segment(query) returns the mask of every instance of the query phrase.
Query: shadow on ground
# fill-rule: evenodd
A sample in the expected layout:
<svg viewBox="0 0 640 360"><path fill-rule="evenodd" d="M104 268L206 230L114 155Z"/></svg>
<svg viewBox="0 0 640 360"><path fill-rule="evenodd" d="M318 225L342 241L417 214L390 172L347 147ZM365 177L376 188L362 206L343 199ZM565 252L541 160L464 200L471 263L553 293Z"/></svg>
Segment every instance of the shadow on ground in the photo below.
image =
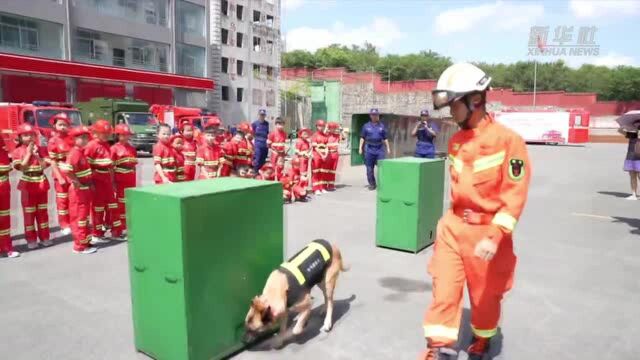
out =
<svg viewBox="0 0 640 360"><path fill-rule="evenodd" d="M640 235L640 219L638 218L631 218L614 216L615 221L613 222L618 222L625 223L631 227L630 232L632 234Z"/></svg>
<svg viewBox="0 0 640 360"><path fill-rule="evenodd" d="M379 279L378 282L382 287L395 291L384 296L385 300L393 302L400 302L406 300L408 293L419 293L429 291L431 290L431 284L425 281L420 281L412 279L408 279L399 277L385 277Z"/></svg>
<svg viewBox="0 0 640 360"><path fill-rule="evenodd" d="M629 193L618 192L606 191L598 191L599 194L611 196L619 198L625 198L629 196L631 194Z"/></svg>
<svg viewBox="0 0 640 360"><path fill-rule="evenodd" d="M325 307L323 302L323 304L314 308L302 334L296 336L291 333L294 323L295 325L294 316L290 316L287 332L287 338L284 343L283 348L287 347L290 344L295 344L302 345L315 338L321 333L321 328L324 322L324 311ZM357 298L355 294L346 299L334 301L333 324L334 329L338 326L341 318L349 311L352 302ZM247 351L267 351L276 349L274 348L275 335L247 349Z"/></svg>
<svg viewBox="0 0 640 360"><path fill-rule="evenodd" d="M470 321L471 321L471 313L470 309L464 308L463 311L459 333L458 340L459 338L458 346L459 352L464 352L465 354L468 347L471 343L473 335L472 333ZM502 350L503 342L503 335L500 328L498 334L492 338L491 345L488 358L486 355L484 359L492 359L500 354ZM459 357L459 359L466 359L466 357Z"/></svg>

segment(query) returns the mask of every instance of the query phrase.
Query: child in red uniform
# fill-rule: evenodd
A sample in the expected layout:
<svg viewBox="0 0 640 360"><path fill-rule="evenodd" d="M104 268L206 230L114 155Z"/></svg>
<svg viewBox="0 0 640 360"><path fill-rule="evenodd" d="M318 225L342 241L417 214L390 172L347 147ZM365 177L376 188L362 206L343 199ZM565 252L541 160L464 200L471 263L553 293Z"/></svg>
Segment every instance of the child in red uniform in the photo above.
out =
<svg viewBox="0 0 640 360"><path fill-rule="evenodd" d="M223 156L224 156L221 146L216 139L222 131L219 127L219 119L211 117L204 126L204 144L199 147L196 159L196 163L200 170L199 179L211 179L220 177L222 169Z"/></svg>
<svg viewBox="0 0 640 360"><path fill-rule="evenodd" d="M285 157L277 157L275 165L274 163L275 171L275 180L278 181L284 176L285 161Z"/></svg>
<svg viewBox="0 0 640 360"><path fill-rule="evenodd" d="M11 170L11 161L4 141L0 136L0 254L5 253L10 258L15 258L20 256L20 252L14 251L12 244L10 232L11 232L11 216L10 212L11 204L11 186L9 180L9 174Z"/></svg>
<svg viewBox="0 0 640 360"><path fill-rule="evenodd" d="M126 235L127 230L126 221L125 190L128 188L136 187L137 174L136 173L136 166L138 162L136 149L129 142L132 132L128 125L124 124L117 124L114 133L118 136L118 142L111 146L111 158L114 164L114 177L116 189L116 195L121 223L122 235Z"/></svg>
<svg viewBox="0 0 640 360"><path fill-rule="evenodd" d="M176 164L172 149L170 145L171 129L169 125L165 124L159 124L157 132L158 141L154 146L153 151L154 169L155 167L154 181L156 184L171 183L176 181Z"/></svg>
<svg viewBox="0 0 640 360"><path fill-rule="evenodd" d="M13 166L16 170L21 171L22 175L18 185L18 189L21 193L21 202L23 209L25 238L28 244L28 249L34 249L38 247L38 237L44 246L52 245L50 238L48 219L48 191L50 187L49 182L44 174L44 170L47 166L46 158L43 149L41 149L34 143L36 136L35 130L30 124L22 123L17 130L18 140L19 146L12 152Z"/></svg>
<svg viewBox="0 0 640 360"><path fill-rule="evenodd" d="M327 143L329 153L327 161L326 191L335 191L335 183L337 172L336 174L339 158L339 145L341 136L340 131L340 127L338 123L334 122L329 122L328 127L328 145Z"/></svg>
<svg viewBox="0 0 640 360"><path fill-rule="evenodd" d="M312 187L315 194L319 195L326 192L326 172L328 168L328 148L327 150L328 137L325 131L325 124L324 120L318 120L316 123L316 131L311 138L312 158Z"/></svg>
<svg viewBox="0 0 640 360"><path fill-rule="evenodd" d="M195 179L196 173L196 157L198 149L198 145L201 143L194 137L194 126L188 121L182 121L180 128L180 134L182 135L184 143L181 152L184 158L184 181L191 181Z"/></svg>
<svg viewBox="0 0 640 360"><path fill-rule="evenodd" d="M73 249L73 253L86 254L96 253L97 249L91 246L91 241L92 237L89 230L89 219L90 209L93 195L91 188L93 185L91 167L87 158L84 154L84 148L86 147L91 132L87 126L79 126L71 130L69 135L73 140L74 145L68 154L66 162L59 164L61 168L70 182L69 191L69 205L72 236L74 242Z"/></svg>
<svg viewBox="0 0 640 360"><path fill-rule="evenodd" d="M68 153L73 145L72 141L69 137L67 132L71 122L67 114L62 112L51 117L49 121L55 130L54 134L49 140L47 145L52 172L54 179L54 186L56 194L56 204L58 217L58 221L62 235L69 235L71 231L69 223L69 213L68 209L69 205L68 192L69 184L65 179L65 177L59 169L57 164L65 162Z"/></svg>
<svg viewBox="0 0 640 360"><path fill-rule="evenodd" d="M308 181L305 176L303 179L300 172L300 161L298 158L294 158L291 162L291 166L288 171L287 176L291 179L292 183L292 187L293 195L296 201L307 201L307 190Z"/></svg>
<svg viewBox="0 0 640 360"><path fill-rule="evenodd" d="M269 163L265 163L259 171L259 175L257 175L256 179L260 180L264 180L273 181L275 180L274 170L273 165Z"/></svg>
<svg viewBox="0 0 640 360"><path fill-rule="evenodd" d="M295 149L296 158L299 159L299 168L301 175L308 178L309 164L311 157L311 147L310 138L312 133L310 129L307 128L303 128L298 131L298 138L296 142Z"/></svg>
<svg viewBox="0 0 640 360"><path fill-rule="evenodd" d="M93 124L92 129L95 135L93 140L89 142L84 149L85 155L91 167L94 190L92 201L91 217L93 227L92 236L92 244L102 243L110 241L105 236L106 231L109 226L111 227L111 237L120 239L122 236L122 223L118 211L118 204L116 200L114 178L114 168L111 153L110 145L108 141L111 137L112 133L112 128L109 122L103 119L99 119Z"/></svg>
<svg viewBox="0 0 640 360"><path fill-rule="evenodd" d="M279 158L284 158L286 155L287 147L286 143L287 139L287 135L284 129L284 121L280 118L275 119L275 125L276 129L269 134L267 138L267 144L271 152L271 156L270 161L275 167Z"/></svg>
<svg viewBox="0 0 640 360"><path fill-rule="evenodd" d="M185 169L185 157L183 153L184 142L184 138L180 135L173 135L170 139L171 146L176 165L176 182L183 182L186 180Z"/></svg>

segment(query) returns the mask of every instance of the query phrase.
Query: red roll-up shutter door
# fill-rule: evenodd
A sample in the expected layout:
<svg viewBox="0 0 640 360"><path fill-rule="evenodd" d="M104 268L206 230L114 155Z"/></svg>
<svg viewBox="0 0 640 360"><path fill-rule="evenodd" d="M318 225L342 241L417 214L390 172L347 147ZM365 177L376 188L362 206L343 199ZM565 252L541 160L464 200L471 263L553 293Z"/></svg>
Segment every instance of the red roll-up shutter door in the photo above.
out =
<svg viewBox="0 0 640 360"><path fill-rule="evenodd" d="M2 85L3 101L8 102L25 102L29 103L37 100L67 102L66 84L64 80L12 75L2 75Z"/></svg>
<svg viewBox="0 0 640 360"><path fill-rule="evenodd" d="M134 86L134 97L135 99L144 101L150 104L171 105L173 104L173 94L171 89L148 87L138 86Z"/></svg>
<svg viewBox="0 0 640 360"><path fill-rule="evenodd" d="M77 100L82 102L85 101L89 101L93 98L100 97L111 98L115 98L120 99L125 98L126 94L125 85L119 85L107 84L84 82L78 82L77 89Z"/></svg>

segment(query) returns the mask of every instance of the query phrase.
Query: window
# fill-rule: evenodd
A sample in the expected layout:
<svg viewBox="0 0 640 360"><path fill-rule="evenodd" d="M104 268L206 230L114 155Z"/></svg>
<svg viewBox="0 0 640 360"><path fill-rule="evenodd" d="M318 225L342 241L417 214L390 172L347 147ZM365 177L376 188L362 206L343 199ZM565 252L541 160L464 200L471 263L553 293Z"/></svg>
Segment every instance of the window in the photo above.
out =
<svg viewBox="0 0 640 360"><path fill-rule="evenodd" d="M123 49L114 48L112 51L112 55L113 65L118 66L122 66L122 67L126 66L125 61L125 50Z"/></svg>
<svg viewBox="0 0 640 360"><path fill-rule="evenodd" d="M274 48L274 44L273 40L267 40L266 43L266 52L270 54L273 54Z"/></svg>
<svg viewBox="0 0 640 360"><path fill-rule="evenodd" d="M189 45L177 42L176 47L177 52L176 57L177 65L176 72L180 74L202 77L205 76L205 48L196 46Z"/></svg>
<svg viewBox="0 0 640 360"><path fill-rule="evenodd" d="M263 105L263 94L262 90L258 89L253 89L252 94L252 100L253 105Z"/></svg>
<svg viewBox="0 0 640 360"><path fill-rule="evenodd" d="M228 37L229 33L228 30L223 28L224 29L221 29L222 44L228 44Z"/></svg>
<svg viewBox="0 0 640 360"><path fill-rule="evenodd" d="M238 20L243 20L243 12L244 8L243 5L237 4L236 7L236 15Z"/></svg>
<svg viewBox="0 0 640 360"><path fill-rule="evenodd" d="M222 0L221 3L221 11L224 16L228 16L228 9L229 7L228 0Z"/></svg>
<svg viewBox="0 0 640 360"><path fill-rule="evenodd" d="M266 18L266 22L267 26L272 27L274 26L274 16L270 15L267 15Z"/></svg>
<svg viewBox="0 0 640 360"><path fill-rule="evenodd" d="M36 22L29 20L6 16L0 16L0 45L16 48L20 48L33 51L38 51L39 47L39 35Z"/></svg>
<svg viewBox="0 0 640 360"><path fill-rule="evenodd" d="M244 89L242 88L237 88L237 92L236 96L237 98L237 102L243 102Z"/></svg>
<svg viewBox="0 0 640 360"><path fill-rule="evenodd" d="M243 36L244 34L240 32L237 32L236 35L237 39L236 40L236 45L238 48L242 48L243 46Z"/></svg>
<svg viewBox="0 0 640 360"><path fill-rule="evenodd" d="M254 35L253 40L253 47L254 51L259 52L261 51L261 40L259 37L255 37Z"/></svg>
<svg viewBox="0 0 640 360"><path fill-rule="evenodd" d="M33 125L35 125L35 119L34 115L32 111L25 111L23 115L23 122Z"/></svg>
<svg viewBox="0 0 640 360"><path fill-rule="evenodd" d="M81 58L81 60L102 60L107 48L106 42L101 40L101 34L90 30L77 29L76 34L76 46L77 44L76 52Z"/></svg>
<svg viewBox="0 0 640 360"><path fill-rule="evenodd" d="M270 66L267 66L267 78L271 80L273 79L274 73L274 68Z"/></svg>
<svg viewBox="0 0 640 360"><path fill-rule="evenodd" d="M137 0L85 0L83 2L95 8L100 15L105 15L122 18L140 23L143 23L167 27L167 15L169 11L169 4L168 0L147 0L143 1Z"/></svg>
<svg viewBox="0 0 640 360"><path fill-rule="evenodd" d="M141 48L135 47L131 47L132 60L132 64L137 65L153 65L155 57L154 49L147 47Z"/></svg>
<svg viewBox="0 0 640 360"><path fill-rule="evenodd" d="M243 76L244 62L241 60L237 60L236 67L237 67L236 72L238 76Z"/></svg>
<svg viewBox="0 0 640 360"><path fill-rule="evenodd" d="M253 13L253 22L255 23L259 23L260 21L261 15L260 11L254 10Z"/></svg>
<svg viewBox="0 0 640 360"><path fill-rule="evenodd" d="M269 106L275 106L275 91L273 90L268 90L266 93L266 105Z"/></svg>
<svg viewBox="0 0 640 360"><path fill-rule="evenodd" d="M222 99L224 101L229 101L229 86L223 86L221 87Z"/></svg>
<svg viewBox="0 0 640 360"><path fill-rule="evenodd" d="M221 72L224 73L228 73L229 58L225 57L222 57L221 66Z"/></svg>
<svg viewBox="0 0 640 360"><path fill-rule="evenodd" d="M261 69L260 65L256 64L253 64L253 77L256 78L260 78L261 73Z"/></svg>
<svg viewBox="0 0 640 360"><path fill-rule="evenodd" d="M206 29L205 22L205 7L201 6L183 0L177 1L177 14L176 19L178 32L178 36L182 33L188 33L198 35L204 37Z"/></svg>

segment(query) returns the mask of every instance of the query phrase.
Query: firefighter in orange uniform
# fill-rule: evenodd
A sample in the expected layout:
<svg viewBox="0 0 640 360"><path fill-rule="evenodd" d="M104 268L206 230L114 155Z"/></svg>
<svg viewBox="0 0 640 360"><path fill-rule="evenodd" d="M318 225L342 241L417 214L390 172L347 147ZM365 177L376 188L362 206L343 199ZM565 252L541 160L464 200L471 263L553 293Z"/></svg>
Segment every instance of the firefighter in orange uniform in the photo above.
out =
<svg viewBox="0 0 640 360"><path fill-rule="evenodd" d="M267 140L267 144L271 152L270 161L275 167L279 158L283 158L286 156L287 146L286 147L287 135L284 129L284 121L280 118L275 119L275 130L269 133Z"/></svg>
<svg viewBox="0 0 640 360"><path fill-rule="evenodd" d="M21 193L21 202L23 210L25 238L29 249L34 249L38 247L38 237L44 246L51 246L48 216L48 192L50 185L48 180L44 173L44 169L48 166L46 157L43 150L35 143L36 135L34 127L24 122L17 129L17 133L19 146L12 152L13 166L16 170L21 171L22 175L17 188Z"/></svg>
<svg viewBox="0 0 640 360"><path fill-rule="evenodd" d="M126 208L125 189L136 187L137 178L136 167L138 162L136 149L130 144L129 139L133 133L127 124L117 124L114 133L118 136L118 142L111 146L111 157L114 164L114 177L116 188L116 196L118 203L118 211L122 227L122 234L126 235L127 230L126 217Z"/></svg>
<svg viewBox="0 0 640 360"><path fill-rule="evenodd" d="M339 158L339 145L341 136L340 131L340 127L338 123L334 122L328 122L328 150L329 154L327 164L326 189L329 191L335 191L336 174Z"/></svg>
<svg viewBox="0 0 640 360"><path fill-rule="evenodd" d="M111 226L111 236L114 238L121 238L122 221L120 219L115 195L114 170L109 141L112 134L112 128L109 122L100 118L93 124L92 129L95 135L94 139L89 142L85 148L85 155L91 167L94 190L92 202L91 216L93 227L93 233L92 244L107 242L110 240L104 238L108 226Z"/></svg>
<svg viewBox="0 0 640 360"><path fill-rule="evenodd" d="M11 216L10 212L11 204L11 187L9 179L9 174L12 168L11 165L11 161L4 141L0 136L0 254L5 253L7 257L12 258L20 257L20 253L13 249L10 231L11 233Z"/></svg>
<svg viewBox="0 0 640 360"><path fill-rule="evenodd" d="M56 194L56 204L58 217L58 221L62 235L69 235L71 232L69 221L69 203L68 192L69 184L62 173L59 169L58 164L66 161L67 155L73 145L68 135L68 129L71 124L71 121L66 113L63 112L53 115L49 121L55 130L54 135L50 138L47 146L54 180L54 187Z"/></svg>
<svg viewBox="0 0 640 360"><path fill-rule="evenodd" d="M64 172L70 184L69 189L69 208L73 242L73 253L86 254L96 253L97 249L91 246L91 239L89 219L90 211L93 195L91 188L93 186L91 166L87 158L84 153L88 140L91 135L89 128L85 126L80 126L72 129L69 133L73 146L69 152L65 163L60 163L60 167Z"/></svg>
<svg viewBox="0 0 640 360"><path fill-rule="evenodd" d="M467 351L471 360L480 360L489 350L490 340L497 332L503 294L512 287L516 258L513 249L512 233L526 202L531 172L526 146L522 138L514 132L499 124L486 111L486 91L491 80L483 71L471 64L461 63L448 67L439 78L436 90L433 90L434 108L450 106L451 115L461 128L450 140L448 150L450 159L451 187L451 207L439 222L433 255L428 267L433 280L432 300L424 318L424 333L427 340L427 349L420 359L457 359L457 355L452 348L457 339L461 317L464 283L468 285L471 307L471 324L474 338Z"/></svg>
<svg viewBox="0 0 640 360"><path fill-rule="evenodd" d="M326 180L328 152L327 146L328 140L325 130L326 125L324 120L318 120L316 123L316 131L311 138L312 158L312 188L315 194L318 195L326 192Z"/></svg>
<svg viewBox="0 0 640 360"><path fill-rule="evenodd" d="M181 153L184 157L184 181L191 181L195 179L196 173L196 157L198 146L199 142L194 135L195 131L194 127L190 121L184 121L180 123L179 131L183 138L183 145ZM200 140L202 137L200 134Z"/></svg>
<svg viewBox="0 0 640 360"><path fill-rule="evenodd" d="M199 147L196 159L196 163L200 170L198 179L211 179L220 177L222 170L222 163L224 158L224 154L221 145L216 138L219 137L224 130L220 129L220 121L216 118L209 118L206 124L204 124L204 143Z"/></svg>

